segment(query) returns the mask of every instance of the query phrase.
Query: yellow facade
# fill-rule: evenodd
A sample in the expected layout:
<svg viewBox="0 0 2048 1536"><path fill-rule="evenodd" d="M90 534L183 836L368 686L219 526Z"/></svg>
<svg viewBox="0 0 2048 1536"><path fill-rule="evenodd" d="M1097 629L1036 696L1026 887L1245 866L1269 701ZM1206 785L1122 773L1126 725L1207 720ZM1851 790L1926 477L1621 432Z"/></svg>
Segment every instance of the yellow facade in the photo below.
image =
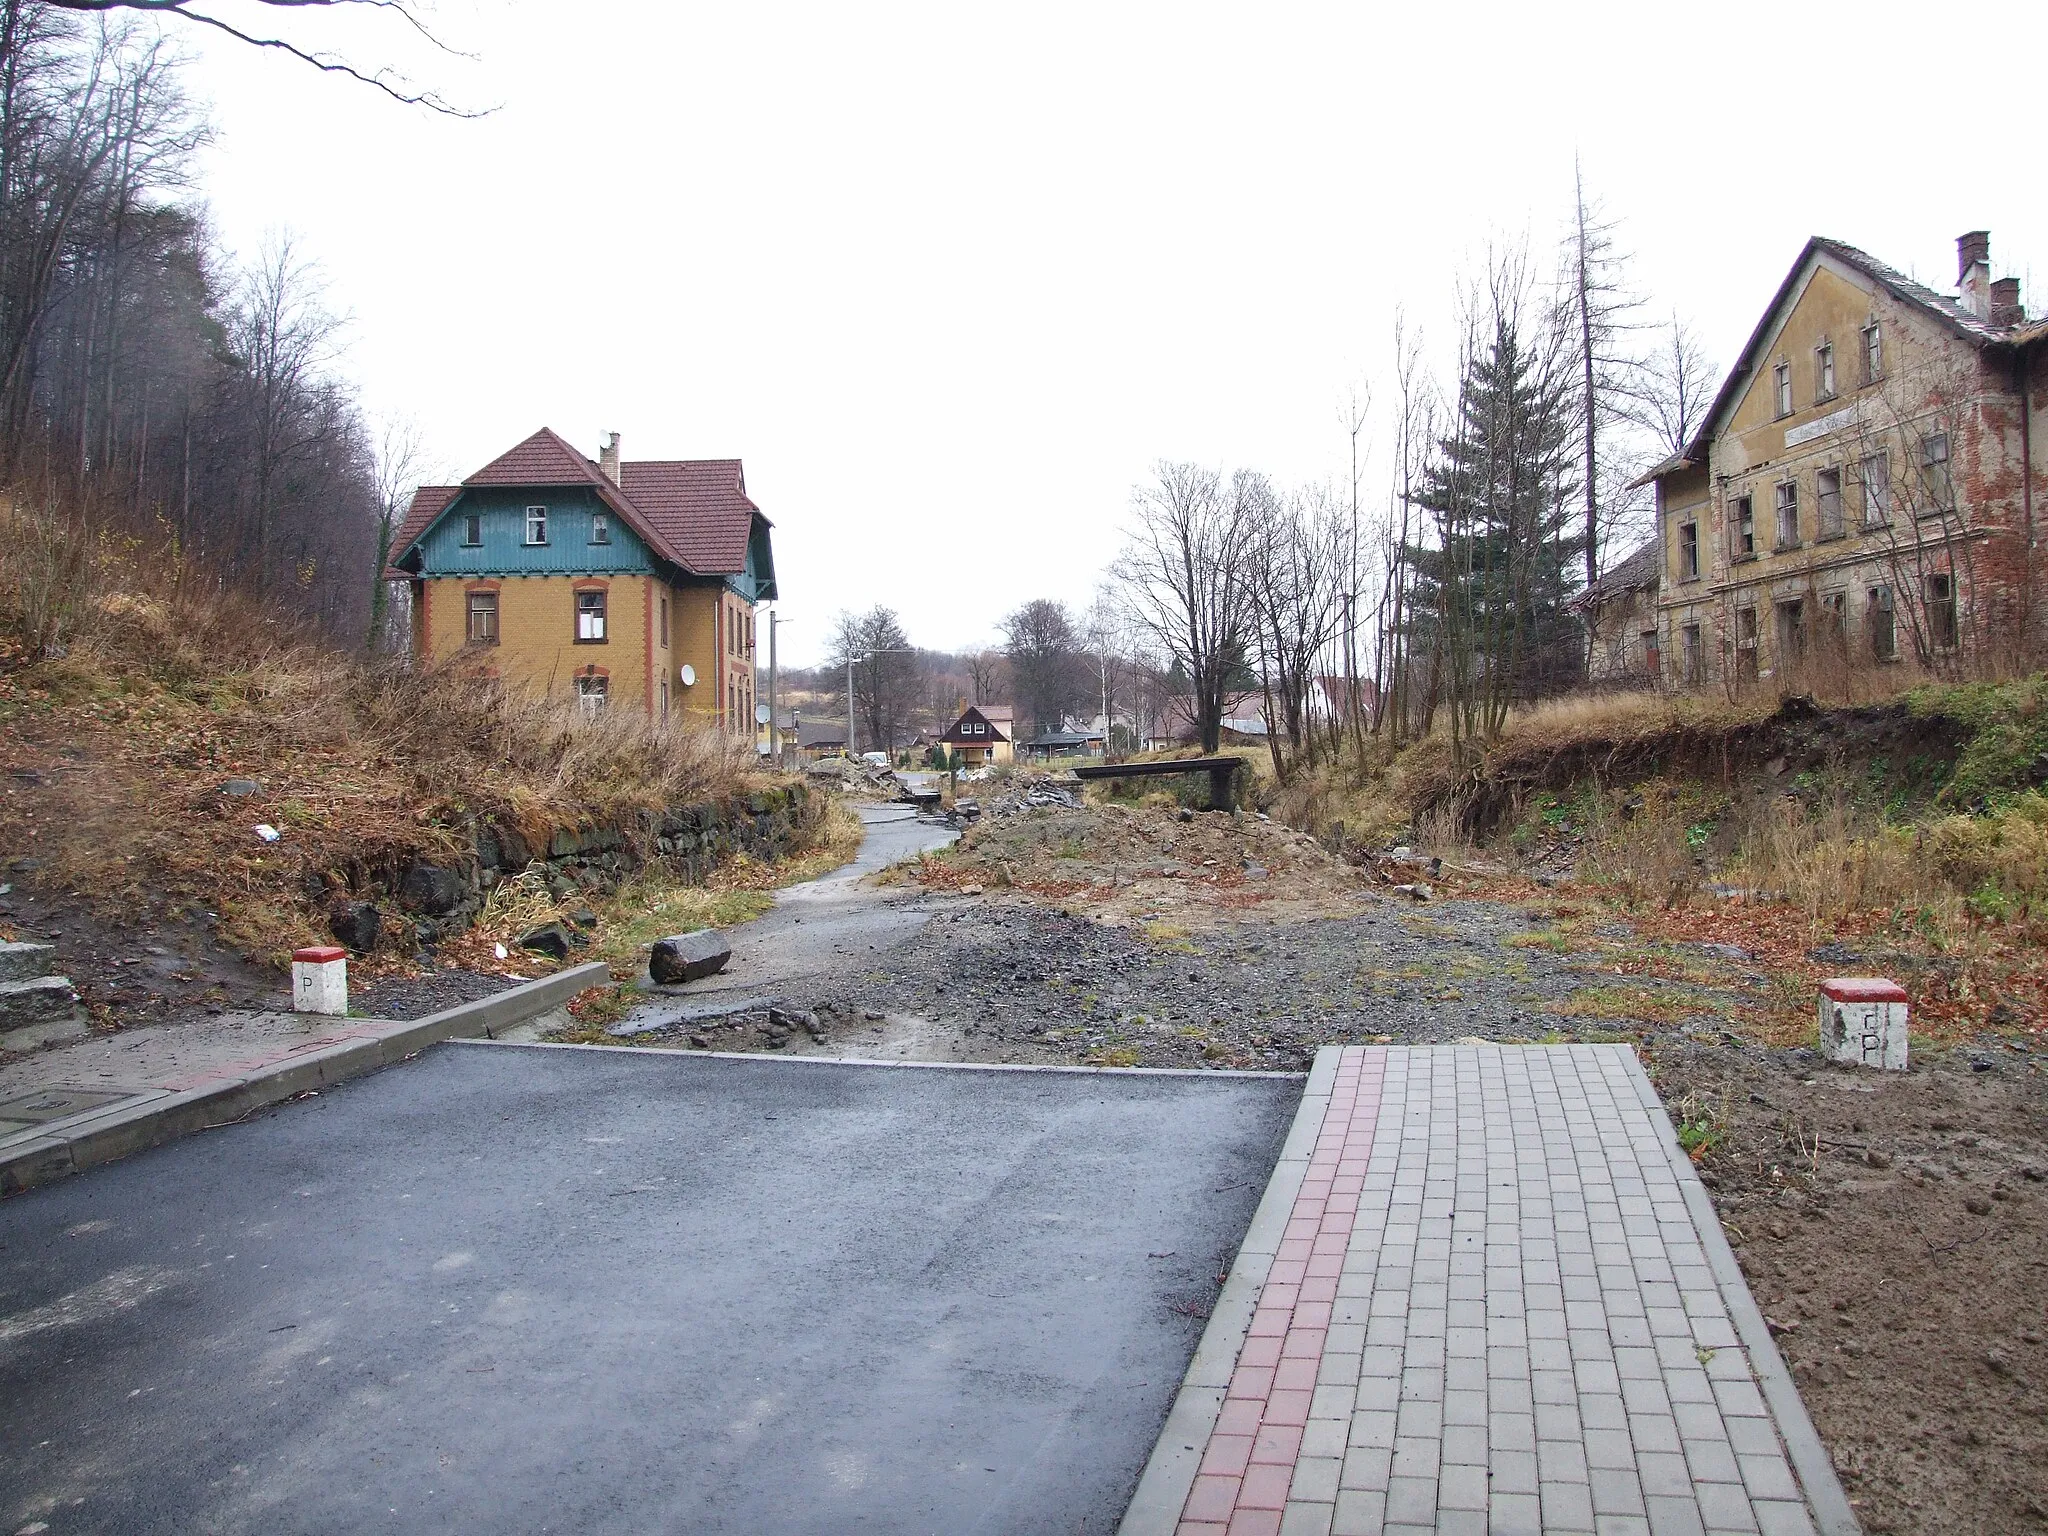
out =
<svg viewBox="0 0 2048 1536"><path fill-rule="evenodd" d="M1957 610L2000 583L2002 551L1991 536L2010 514L2019 479L2000 470L2021 460L2016 412L2008 423L1998 396L2006 389L1975 343L1827 250L1820 250L1761 335L1739 392L1726 401L1702 462L1669 467L1657 480L1662 564L1657 606L1664 678L1681 686L1769 679L1830 654L1856 665L1938 660L1966 641Z"/></svg>
<svg viewBox="0 0 2048 1536"><path fill-rule="evenodd" d="M683 715L742 734L752 734L753 685L750 653L729 651L724 642L731 610L744 617L738 632L751 635L753 607L722 586L675 587L651 575L625 574L598 577L551 574L489 578L435 577L416 581L414 618L419 654L431 664L448 660L466 649L507 679L565 696L578 692L578 678L603 677L608 707ZM578 592L602 592L606 603L603 641L578 639ZM495 596L496 638L471 641L471 594ZM744 680L744 713L727 711L728 683ZM684 684L681 669L691 667L695 683Z"/></svg>

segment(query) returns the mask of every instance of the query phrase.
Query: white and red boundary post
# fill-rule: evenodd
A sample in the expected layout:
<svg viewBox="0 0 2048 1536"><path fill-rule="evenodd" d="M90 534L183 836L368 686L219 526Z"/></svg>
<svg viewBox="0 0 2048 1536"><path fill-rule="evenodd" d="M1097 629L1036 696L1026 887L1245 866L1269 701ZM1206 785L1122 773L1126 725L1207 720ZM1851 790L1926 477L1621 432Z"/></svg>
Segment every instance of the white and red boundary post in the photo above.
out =
<svg viewBox="0 0 2048 1536"><path fill-rule="evenodd" d="M1837 1063L1905 1071L1908 1064L1908 993L1897 983L1883 977L1832 978L1821 983L1818 1007L1820 1047Z"/></svg>
<svg viewBox="0 0 2048 1536"><path fill-rule="evenodd" d="M333 946L315 946L296 950L293 955L293 1006L295 1012L340 1016L347 1014L346 950Z"/></svg>

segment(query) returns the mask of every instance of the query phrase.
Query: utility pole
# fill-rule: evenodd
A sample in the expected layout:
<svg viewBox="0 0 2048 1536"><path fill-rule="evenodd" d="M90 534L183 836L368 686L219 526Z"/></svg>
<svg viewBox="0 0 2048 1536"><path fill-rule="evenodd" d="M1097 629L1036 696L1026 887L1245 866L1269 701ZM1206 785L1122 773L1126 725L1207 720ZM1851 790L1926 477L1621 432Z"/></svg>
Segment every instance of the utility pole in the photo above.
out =
<svg viewBox="0 0 2048 1536"><path fill-rule="evenodd" d="M1107 681L1107 655L1106 646L1098 645L1098 657L1101 679L1102 716L1104 727L1104 762L1110 761L1113 727L1109 710L1109 695Z"/></svg>
<svg viewBox="0 0 2048 1536"><path fill-rule="evenodd" d="M778 648L777 643L779 625L782 621L778 611L771 610L770 617L769 696L770 715L769 726L769 741L777 768L785 767L780 723L779 698Z"/></svg>

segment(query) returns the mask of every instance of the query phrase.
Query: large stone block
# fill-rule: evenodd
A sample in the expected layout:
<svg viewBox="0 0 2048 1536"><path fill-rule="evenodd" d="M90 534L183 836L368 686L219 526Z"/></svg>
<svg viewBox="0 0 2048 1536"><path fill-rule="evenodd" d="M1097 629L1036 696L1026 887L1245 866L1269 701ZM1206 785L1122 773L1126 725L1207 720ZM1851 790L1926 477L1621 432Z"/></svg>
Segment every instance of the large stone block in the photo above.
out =
<svg viewBox="0 0 2048 1536"><path fill-rule="evenodd" d="M0 1031L70 1017L76 1008L72 985L66 977L45 975L26 979L0 982Z"/></svg>
<svg viewBox="0 0 2048 1536"><path fill-rule="evenodd" d="M731 946L724 936L713 929L703 929L662 939L654 943L650 963L650 975L657 984L672 984L697 980L720 972L730 960Z"/></svg>
<svg viewBox="0 0 2048 1536"><path fill-rule="evenodd" d="M401 884L400 899L409 909L435 916L445 915L460 905L467 892L467 881L460 870L416 862L406 870Z"/></svg>
<svg viewBox="0 0 2048 1536"><path fill-rule="evenodd" d="M27 942L0 942L0 982L30 980L50 974L57 964L55 949L53 945Z"/></svg>

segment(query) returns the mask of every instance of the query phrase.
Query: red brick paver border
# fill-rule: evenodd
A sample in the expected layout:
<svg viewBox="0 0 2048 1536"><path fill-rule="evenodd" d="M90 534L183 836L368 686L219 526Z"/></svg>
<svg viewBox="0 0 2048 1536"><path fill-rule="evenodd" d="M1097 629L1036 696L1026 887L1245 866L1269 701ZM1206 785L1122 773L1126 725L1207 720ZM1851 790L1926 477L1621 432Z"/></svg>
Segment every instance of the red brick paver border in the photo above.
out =
<svg viewBox="0 0 2048 1536"><path fill-rule="evenodd" d="M1311 1406L1328 1328L1374 1141L1385 1068L1384 1049L1345 1051L1339 1061L1328 1108L1213 1431L1178 1525L1179 1536L1278 1536Z"/></svg>

